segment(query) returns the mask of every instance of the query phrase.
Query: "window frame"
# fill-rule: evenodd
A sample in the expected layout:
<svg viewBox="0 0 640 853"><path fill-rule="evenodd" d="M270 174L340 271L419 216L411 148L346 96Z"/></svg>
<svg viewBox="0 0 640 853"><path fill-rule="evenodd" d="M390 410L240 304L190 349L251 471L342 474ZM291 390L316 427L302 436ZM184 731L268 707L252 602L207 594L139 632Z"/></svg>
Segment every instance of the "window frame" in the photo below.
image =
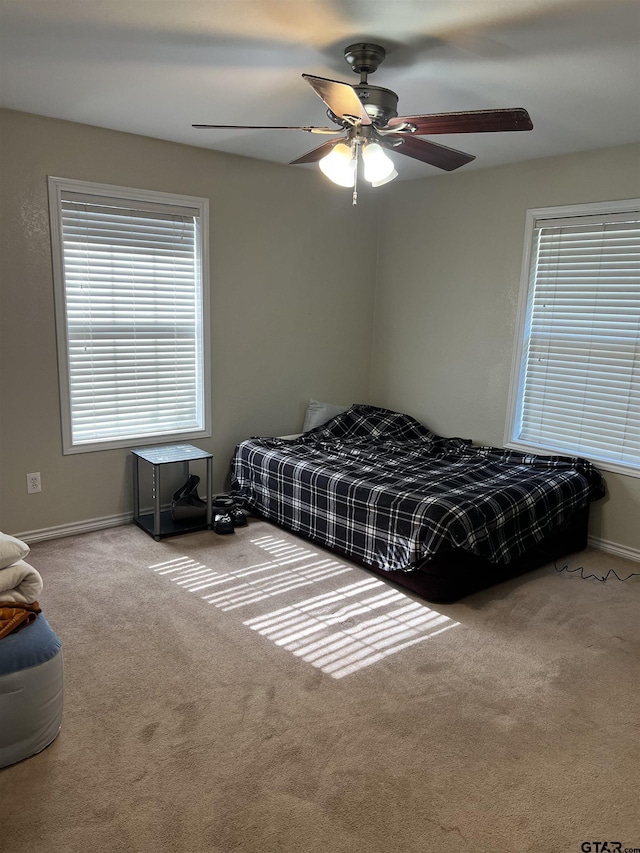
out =
<svg viewBox="0 0 640 853"><path fill-rule="evenodd" d="M190 439L211 437L211 378L209 238L208 198L199 197L49 176L48 181L52 262L62 441L63 455L159 444L168 444ZM197 210L197 229L200 251L199 266L201 314L200 323L202 341L201 346L200 383L196 390L202 402L201 428L165 433L149 433L121 438L98 439L74 444L72 426L70 368L67 331L68 325L62 220L62 197L65 192L120 200L125 203L175 206Z"/></svg>
<svg viewBox="0 0 640 853"><path fill-rule="evenodd" d="M525 374L527 363L525 348L525 337L533 296L534 272L532 268L537 224L539 220L559 220L587 216L629 213L640 210L640 198L530 209L526 212L524 246L515 333L515 343L509 391L504 443L506 447L538 454L570 455L579 456L593 462L600 469L634 477L640 478L640 466L603 459L577 450L571 451L551 445L538 445L514 438L521 416Z"/></svg>

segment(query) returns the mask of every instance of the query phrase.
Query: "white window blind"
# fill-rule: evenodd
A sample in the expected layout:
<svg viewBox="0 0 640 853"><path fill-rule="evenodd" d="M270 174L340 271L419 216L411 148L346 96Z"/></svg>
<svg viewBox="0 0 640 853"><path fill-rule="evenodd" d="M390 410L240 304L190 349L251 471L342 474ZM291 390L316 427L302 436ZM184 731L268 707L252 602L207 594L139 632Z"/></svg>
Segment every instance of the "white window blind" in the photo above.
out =
<svg viewBox="0 0 640 853"><path fill-rule="evenodd" d="M172 203L167 195L140 193L144 198L126 197L87 192L87 187L71 187L57 186L61 283L59 305L63 319L63 359L67 413L67 450L113 446L174 436L182 437L206 434L205 339L202 246L202 206Z"/></svg>
<svg viewBox="0 0 640 853"><path fill-rule="evenodd" d="M512 441L525 446L578 455L640 473L640 210L624 211L553 218L535 218L532 229L528 294Z"/></svg>

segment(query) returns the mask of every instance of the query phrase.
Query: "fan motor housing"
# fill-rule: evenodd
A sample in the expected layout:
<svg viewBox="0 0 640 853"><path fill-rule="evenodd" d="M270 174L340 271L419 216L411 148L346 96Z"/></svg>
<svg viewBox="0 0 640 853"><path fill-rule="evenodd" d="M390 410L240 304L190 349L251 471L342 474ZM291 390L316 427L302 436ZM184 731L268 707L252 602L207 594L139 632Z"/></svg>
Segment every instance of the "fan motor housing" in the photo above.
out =
<svg viewBox="0 0 640 853"><path fill-rule="evenodd" d="M373 86L369 84L361 84L352 86L368 114L376 125L384 126L391 118L395 118L398 114L397 108L398 102L398 97L396 93L391 90L381 87Z"/></svg>

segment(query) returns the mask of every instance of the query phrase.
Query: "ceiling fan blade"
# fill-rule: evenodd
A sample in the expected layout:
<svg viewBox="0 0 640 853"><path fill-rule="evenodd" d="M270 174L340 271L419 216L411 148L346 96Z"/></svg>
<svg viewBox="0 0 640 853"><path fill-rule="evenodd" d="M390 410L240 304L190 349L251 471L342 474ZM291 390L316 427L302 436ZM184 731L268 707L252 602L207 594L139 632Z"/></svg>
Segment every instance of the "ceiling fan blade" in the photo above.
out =
<svg viewBox="0 0 640 853"><path fill-rule="evenodd" d="M330 152L333 147L340 141L338 140L329 140L318 147L310 151L298 158L290 162L289 165L292 165L317 162Z"/></svg>
<svg viewBox="0 0 640 853"><path fill-rule="evenodd" d="M390 129L401 126L405 122L416 126L415 134L436 134L517 131L531 130L533 125L528 112L521 107L511 109L501 109L455 112L413 116L401 116L389 120L387 127Z"/></svg>
<svg viewBox="0 0 640 853"><path fill-rule="evenodd" d="M343 132L343 128L335 128L308 126L255 126L233 125L194 124L192 124L192 128L207 129L226 129L241 130L245 129L256 130L298 130L318 134L339 134Z"/></svg>
<svg viewBox="0 0 640 853"><path fill-rule="evenodd" d="M399 134L386 137L390 139L402 139L402 144L392 148L391 150L429 164L446 171L452 171L474 160L475 156L429 141Z"/></svg>
<svg viewBox="0 0 640 853"><path fill-rule="evenodd" d="M351 124L371 125L371 119L352 86L348 84L303 73L302 77L308 82L334 115L347 121Z"/></svg>

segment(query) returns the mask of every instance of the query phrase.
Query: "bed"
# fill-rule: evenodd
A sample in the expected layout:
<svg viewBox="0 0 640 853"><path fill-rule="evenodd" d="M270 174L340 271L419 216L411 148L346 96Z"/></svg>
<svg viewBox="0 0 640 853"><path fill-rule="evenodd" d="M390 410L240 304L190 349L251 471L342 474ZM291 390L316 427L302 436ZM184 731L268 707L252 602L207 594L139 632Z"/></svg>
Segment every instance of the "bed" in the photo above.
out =
<svg viewBox="0 0 640 853"><path fill-rule="evenodd" d="M344 556L434 602L450 602L586 547L589 505L606 493L600 472L585 459L556 456L543 456L472 444L469 439L440 437L409 415L357 403L324 424L293 438L253 438L238 444L232 462L232 492L250 511Z"/></svg>

